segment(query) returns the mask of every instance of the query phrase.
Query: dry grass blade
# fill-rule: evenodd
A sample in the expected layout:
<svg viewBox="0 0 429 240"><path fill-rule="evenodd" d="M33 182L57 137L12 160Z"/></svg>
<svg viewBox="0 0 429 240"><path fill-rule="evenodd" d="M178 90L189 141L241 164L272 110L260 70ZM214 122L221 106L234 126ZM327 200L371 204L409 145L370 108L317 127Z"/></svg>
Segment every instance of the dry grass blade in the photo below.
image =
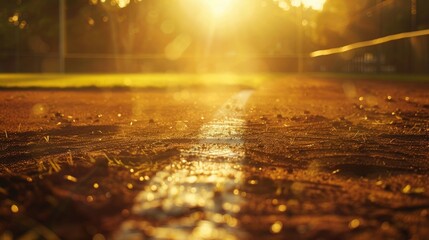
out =
<svg viewBox="0 0 429 240"><path fill-rule="evenodd" d="M66 161L67 159L67 163L71 166L75 165L74 164L73 157L71 151L68 151Z"/></svg>
<svg viewBox="0 0 429 240"><path fill-rule="evenodd" d="M50 165L49 173L51 174L53 172L50 170L55 170L53 171L58 172L62 169L61 168L57 162L57 160L55 160L49 159L48 161Z"/></svg>

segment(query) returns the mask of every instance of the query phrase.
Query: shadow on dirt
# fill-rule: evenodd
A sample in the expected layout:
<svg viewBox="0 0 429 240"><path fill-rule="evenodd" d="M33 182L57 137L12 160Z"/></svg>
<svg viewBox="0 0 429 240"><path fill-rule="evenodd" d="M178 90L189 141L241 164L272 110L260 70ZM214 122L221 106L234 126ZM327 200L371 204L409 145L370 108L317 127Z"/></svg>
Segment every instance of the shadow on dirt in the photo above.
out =
<svg viewBox="0 0 429 240"><path fill-rule="evenodd" d="M66 153L73 150L82 151L88 147L95 148L103 142L100 139L113 136L118 132L119 128L118 126L108 125L100 125L98 126L68 126L47 131L38 131L24 132L9 134L10 135L8 139L4 139L0 142L4 147L2 152L0 155L0 163L15 163L18 161L28 160L45 156L51 156Z"/></svg>
<svg viewBox="0 0 429 240"><path fill-rule="evenodd" d="M427 170L422 170L410 168L405 168L385 166L370 165L356 164L339 164L331 167L327 167L323 168L324 171L329 172L335 172L337 176L349 178L362 178L360 177L371 179L375 179L389 177L400 174L408 174L425 173Z"/></svg>

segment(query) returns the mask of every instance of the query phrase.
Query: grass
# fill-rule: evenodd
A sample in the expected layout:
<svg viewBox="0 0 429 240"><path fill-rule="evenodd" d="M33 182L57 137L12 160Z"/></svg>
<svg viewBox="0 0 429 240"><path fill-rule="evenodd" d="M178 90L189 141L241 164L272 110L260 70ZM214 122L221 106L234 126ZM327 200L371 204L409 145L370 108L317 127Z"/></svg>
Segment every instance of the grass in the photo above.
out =
<svg viewBox="0 0 429 240"><path fill-rule="evenodd" d="M339 79L362 80L370 80L387 81L404 82L429 83L429 75L407 74L394 74L382 73L378 74L370 73L331 73L325 72L327 73L307 73L303 74L303 77L321 78L328 79Z"/></svg>
<svg viewBox="0 0 429 240"><path fill-rule="evenodd" d="M257 87L266 80L282 77L290 77L334 79L367 80L395 81L400 82L429 82L429 75L384 74L362 74L340 73L306 73L302 74L284 73L237 74L229 73L197 74L152 73L148 74L0 74L0 88L73 88L96 87L104 88L117 87L144 88L164 88L187 87L231 86Z"/></svg>
<svg viewBox="0 0 429 240"><path fill-rule="evenodd" d="M34 87L47 88L70 88L93 87L123 87L156 88L200 86L239 86L256 87L268 76L259 74L195 74L0 74L0 87L7 88L30 88Z"/></svg>

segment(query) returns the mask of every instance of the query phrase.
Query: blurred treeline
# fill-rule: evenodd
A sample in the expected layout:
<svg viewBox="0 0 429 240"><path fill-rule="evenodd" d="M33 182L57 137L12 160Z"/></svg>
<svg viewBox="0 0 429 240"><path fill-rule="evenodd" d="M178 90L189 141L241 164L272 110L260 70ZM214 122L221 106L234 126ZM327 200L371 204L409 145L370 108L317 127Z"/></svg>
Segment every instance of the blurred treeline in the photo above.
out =
<svg viewBox="0 0 429 240"><path fill-rule="evenodd" d="M91 71L97 72L104 71L132 72L163 71L297 71L297 57L304 56L305 71L396 72L407 72L424 73L429 71L429 36L397 41L383 45L356 50L347 53L313 59L307 57L311 51L339 46L392 34L429 28L429 1L425 0L327 0L323 12L293 5L291 0L243 0L221 19L213 19L193 0L172 1L168 0L66 0L66 72ZM59 47L59 0L9 0L0 2L0 72L46 72L58 70Z"/></svg>

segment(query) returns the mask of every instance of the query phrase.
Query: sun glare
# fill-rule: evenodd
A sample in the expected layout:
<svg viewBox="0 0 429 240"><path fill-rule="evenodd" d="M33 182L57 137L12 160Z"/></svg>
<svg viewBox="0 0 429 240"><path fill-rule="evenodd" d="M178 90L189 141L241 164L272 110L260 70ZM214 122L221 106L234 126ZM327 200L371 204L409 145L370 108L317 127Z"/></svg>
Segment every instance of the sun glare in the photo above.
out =
<svg viewBox="0 0 429 240"><path fill-rule="evenodd" d="M301 3L304 7L308 8L312 8L313 10L322 11L326 0L294 0L291 2L293 6L297 7L301 5Z"/></svg>
<svg viewBox="0 0 429 240"><path fill-rule="evenodd" d="M232 0L203 0L202 2L210 11L214 17L221 17L227 13L231 8L233 4L234 1Z"/></svg>

